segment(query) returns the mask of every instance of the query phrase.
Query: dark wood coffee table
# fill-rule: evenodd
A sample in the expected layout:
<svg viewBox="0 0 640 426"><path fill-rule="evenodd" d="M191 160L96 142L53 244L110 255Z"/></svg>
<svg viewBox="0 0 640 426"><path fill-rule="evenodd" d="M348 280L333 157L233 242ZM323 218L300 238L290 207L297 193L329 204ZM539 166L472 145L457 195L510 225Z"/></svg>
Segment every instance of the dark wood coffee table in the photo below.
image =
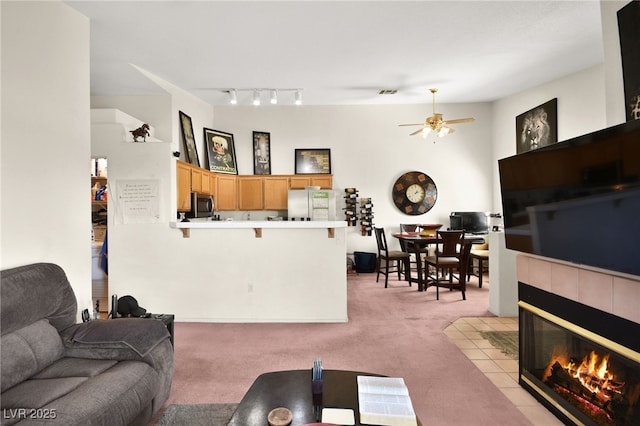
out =
<svg viewBox="0 0 640 426"><path fill-rule="evenodd" d="M311 390L311 369L264 373L257 378L243 398L229 422L228 426L263 426L268 424L267 417L271 410L278 407L287 407L293 414L293 419L290 426L296 426L320 421L321 407L338 408L350 408L354 410L355 424L360 425L359 421L357 375L381 376L373 373L336 370L323 370L324 378L322 398L314 398Z"/></svg>

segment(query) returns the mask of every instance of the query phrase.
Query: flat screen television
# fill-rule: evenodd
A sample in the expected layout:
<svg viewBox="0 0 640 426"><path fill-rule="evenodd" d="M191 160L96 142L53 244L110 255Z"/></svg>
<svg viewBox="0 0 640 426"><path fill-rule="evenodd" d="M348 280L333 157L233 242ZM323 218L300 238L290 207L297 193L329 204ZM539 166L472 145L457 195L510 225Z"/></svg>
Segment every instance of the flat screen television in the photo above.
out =
<svg viewBox="0 0 640 426"><path fill-rule="evenodd" d="M485 212L452 212L450 215L450 229L464 230L465 233L480 234L484 234L488 233L489 225L489 213Z"/></svg>
<svg viewBox="0 0 640 426"><path fill-rule="evenodd" d="M499 160L499 167L506 247L515 250L584 265L640 276L640 154L640 120L635 120L521 154Z"/></svg>

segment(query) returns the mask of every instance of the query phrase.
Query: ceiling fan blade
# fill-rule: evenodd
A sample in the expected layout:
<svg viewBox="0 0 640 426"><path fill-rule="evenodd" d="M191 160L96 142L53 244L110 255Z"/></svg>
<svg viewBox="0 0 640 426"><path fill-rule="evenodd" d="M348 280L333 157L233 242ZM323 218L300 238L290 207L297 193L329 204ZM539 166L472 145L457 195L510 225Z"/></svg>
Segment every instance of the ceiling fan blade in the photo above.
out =
<svg viewBox="0 0 640 426"><path fill-rule="evenodd" d="M476 120L473 118L463 118L461 119L445 120L446 125L447 124L466 123L474 122Z"/></svg>
<svg viewBox="0 0 640 426"><path fill-rule="evenodd" d="M422 128L418 130L411 133L410 132L410 136L416 135L421 133L423 130Z"/></svg>
<svg viewBox="0 0 640 426"><path fill-rule="evenodd" d="M420 123L418 124L399 124L399 126L424 126L424 123Z"/></svg>

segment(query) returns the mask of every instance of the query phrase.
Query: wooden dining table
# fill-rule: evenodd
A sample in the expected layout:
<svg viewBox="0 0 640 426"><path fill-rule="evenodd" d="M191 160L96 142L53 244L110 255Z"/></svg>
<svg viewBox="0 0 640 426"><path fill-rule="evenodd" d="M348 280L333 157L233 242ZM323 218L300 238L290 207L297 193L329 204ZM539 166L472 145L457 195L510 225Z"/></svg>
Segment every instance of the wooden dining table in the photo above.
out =
<svg viewBox="0 0 640 426"><path fill-rule="evenodd" d="M424 235L419 232L400 232L392 234L394 237L405 242L405 245L408 251L415 253L417 275L418 291L422 292L427 289L427 282L423 277L422 269L423 269L421 254L426 252L426 248L430 245L441 243L442 239L435 234ZM481 244L486 241L482 235L467 234L463 238L463 244ZM409 281L414 282L409 272Z"/></svg>

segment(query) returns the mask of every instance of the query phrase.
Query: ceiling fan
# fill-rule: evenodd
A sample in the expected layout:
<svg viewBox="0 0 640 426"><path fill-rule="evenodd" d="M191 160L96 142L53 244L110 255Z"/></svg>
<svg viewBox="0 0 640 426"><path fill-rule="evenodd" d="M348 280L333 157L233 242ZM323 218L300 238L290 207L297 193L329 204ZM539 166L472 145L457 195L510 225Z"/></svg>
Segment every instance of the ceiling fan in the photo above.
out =
<svg viewBox="0 0 640 426"><path fill-rule="evenodd" d="M475 118L464 118L460 119L444 120L442 114L435 112L435 96L437 89L433 88L429 90L432 94L433 102L433 112L432 116L426 118L424 123L416 124L401 124L398 126L424 126L420 129L409 134L411 136L421 134L425 139L431 131L435 131L438 137L443 137L450 133L454 132L456 130L448 126L451 124L467 123L474 122Z"/></svg>

